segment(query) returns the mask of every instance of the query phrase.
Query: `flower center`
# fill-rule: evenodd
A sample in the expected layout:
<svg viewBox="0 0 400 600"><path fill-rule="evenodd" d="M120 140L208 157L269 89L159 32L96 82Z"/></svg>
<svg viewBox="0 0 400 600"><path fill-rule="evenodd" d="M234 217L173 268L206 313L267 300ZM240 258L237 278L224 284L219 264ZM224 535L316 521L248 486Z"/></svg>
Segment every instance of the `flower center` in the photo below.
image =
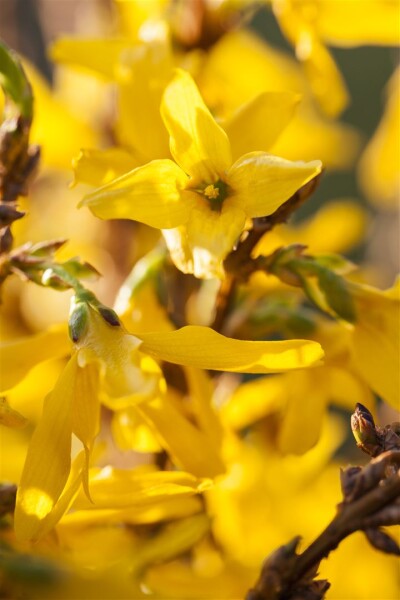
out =
<svg viewBox="0 0 400 600"><path fill-rule="evenodd" d="M227 184L221 180L218 180L216 183L207 185L202 191L202 194L206 197L210 204L211 210L216 211L220 211L222 206L223 200L226 198L228 189L227 188Z"/></svg>

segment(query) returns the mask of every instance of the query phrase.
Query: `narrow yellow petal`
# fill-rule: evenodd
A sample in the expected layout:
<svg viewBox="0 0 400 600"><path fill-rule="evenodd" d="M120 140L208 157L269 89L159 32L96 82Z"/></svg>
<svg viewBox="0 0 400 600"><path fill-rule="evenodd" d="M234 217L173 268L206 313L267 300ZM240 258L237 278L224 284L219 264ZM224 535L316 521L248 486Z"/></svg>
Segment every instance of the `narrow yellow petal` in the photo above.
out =
<svg viewBox="0 0 400 600"><path fill-rule="evenodd" d="M44 518L40 526L40 530L33 539L34 540L41 538L51 531L57 524L67 511L73 502L80 489L85 467L85 452L80 452L72 462L70 473L64 488L59 498L51 512Z"/></svg>
<svg viewBox="0 0 400 600"><path fill-rule="evenodd" d="M66 38L60 38L51 46L50 53L52 58L56 63L71 65L94 73L108 80L114 80L116 77L117 67L119 63L121 54L130 44L126 40L116 39L77 39L64 37Z"/></svg>
<svg viewBox="0 0 400 600"><path fill-rule="evenodd" d="M76 354L69 362L60 377L54 389L46 398L44 402L42 418L32 437L18 490L15 514L15 529L17 537L24 540L37 538L41 532L41 527L44 521L54 508L64 488L70 473L71 459L72 406L74 393L75 381L78 369Z"/></svg>
<svg viewBox="0 0 400 600"><path fill-rule="evenodd" d="M328 48L315 37L311 37L310 42L310 49L307 53L307 57L302 60L306 72L313 92L321 107L327 116L332 117L338 116L345 109L349 102L349 96L344 79L339 70Z"/></svg>
<svg viewBox="0 0 400 600"><path fill-rule="evenodd" d="M228 338L207 327L195 326L187 326L173 332L149 333L139 335L143 342L140 347L141 351L169 362L202 368L235 372L258 373L270 373L291 370L313 365L319 362L323 356L323 352L319 344L306 340L274 341L245 341Z"/></svg>
<svg viewBox="0 0 400 600"><path fill-rule="evenodd" d="M284 392L285 388L285 380L284 376L278 376L274 377L263 377L240 385L235 391L227 403L223 405L222 412L223 417L229 425L235 429L241 429L253 424L267 415L280 412L284 406L285 398Z"/></svg>
<svg viewBox="0 0 400 600"><path fill-rule="evenodd" d="M121 76L118 87L118 100L117 121L115 125L115 132L119 145L133 149L142 160L142 164L150 160L170 158L168 133L161 118L160 107L163 92L171 77L172 71L172 57L168 41L164 39L136 46L131 51L124 54L124 64L121 69Z"/></svg>
<svg viewBox="0 0 400 600"><path fill-rule="evenodd" d="M399 367L400 345L400 297L398 285L384 292L368 286L353 284L350 289L355 302L357 315L353 331L353 358L357 368L362 376L376 393L398 410L400 405L400 371Z"/></svg>
<svg viewBox="0 0 400 600"><path fill-rule="evenodd" d="M7 427L16 428L24 427L28 422L26 418L17 411L11 408L5 397L0 397L0 425L3 425Z"/></svg>
<svg viewBox="0 0 400 600"><path fill-rule="evenodd" d="M111 508L103 509L97 508L97 504L93 505L87 506L87 510L75 510L65 515L59 524L58 529L58 533L62 532L64 527L68 530L69 527L82 527L87 528L88 525L100 525L116 523L120 526L120 523L143 524L159 523L163 521L168 521L192 515L204 511L204 504L199 496L191 495L187 496L183 495L173 495L158 502L156 495L154 504L149 503L134 505L130 504L128 507L115 509ZM73 508L77 505L74 503Z"/></svg>
<svg viewBox="0 0 400 600"><path fill-rule="evenodd" d="M282 30L295 48L297 58L302 62L309 79L312 90L321 107L328 116L333 117L341 113L348 103L348 96L344 80L339 71L332 56L319 37L315 21L310 19L302 3L286 2L274 2L273 8Z"/></svg>
<svg viewBox="0 0 400 600"><path fill-rule="evenodd" d="M94 440L98 433L99 428L100 406L99 395L100 373L101 366L98 361L89 364L79 370L75 386L74 395L72 401L72 431L83 444L85 453L85 467L83 477L83 484L87 495L90 499L88 483L89 463L93 446Z"/></svg>
<svg viewBox="0 0 400 600"><path fill-rule="evenodd" d="M231 142L233 159L235 160L244 154L254 151L269 151L289 122L300 99L300 96L291 92L264 92L240 107L228 120L221 123Z"/></svg>
<svg viewBox="0 0 400 600"><path fill-rule="evenodd" d="M138 468L131 470L115 468L108 466L101 469L90 469L90 489L93 500L93 504L89 502L86 496L81 493L74 503L74 509L78 510L95 509L115 509L156 505L175 497L187 497L199 494L213 486L210 479L200 479L189 473L174 471L157 471L152 467Z"/></svg>
<svg viewBox="0 0 400 600"><path fill-rule="evenodd" d="M301 187L321 172L322 166L321 161L301 162L293 162L262 152L252 152L238 159L228 172L227 181L232 191L231 201L245 211L247 216L253 218L267 216L273 213Z"/></svg>
<svg viewBox="0 0 400 600"><path fill-rule="evenodd" d="M137 410L153 428L160 443L169 453L176 464L181 468L191 473L197 477L205 477L212 478L225 472L225 467L218 449L211 444L207 436L197 429L174 405L168 397L162 397L140 404Z"/></svg>
<svg viewBox="0 0 400 600"><path fill-rule="evenodd" d="M231 164L230 144L227 135L214 119L205 104L191 75L180 69L175 72L175 76L165 90L161 106L162 117L170 135L170 146L171 152L176 161L187 174L197 183L204 182L213 183L220 179Z"/></svg>
<svg viewBox="0 0 400 600"><path fill-rule="evenodd" d="M216 447L220 447L223 434L222 426L216 411L212 404L212 400L214 389L213 384L208 374L204 370L196 369L192 367L185 367L185 372L189 387L191 400L198 423L201 428L210 438Z"/></svg>
<svg viewBox="0 0 400 600"><path fill-rule="evenodd" d="M140 164L137 158L131 153L121 148L110 148L105 150L89 149L85 149L81 150L77 158L73 159L74 179L73 184L82 183L94 186L102 186L132 170L138 167Z"/></svg>
<svg viewBox="0 0 400 600"><path fill-rule="evenodd" d="M8 390L18 383L36 364L52 358L65 356L69 353L71 345L66 330L64 326L57 326L40 333L27 337L19 338L5 341L0 344L0 390Z"/></svg>
<svg viewBox="0 0 400 600"><path fill-rule="evenodd" d="M209 530L211 525L209 517L203 513L170 524L157 535L149 539L141 545L140 552L136 553L133 563L131 563L131 568L134 573L141 572L149 565L156 563L167 561L186 552L200 540L204 537Z"/></svg>
<svg viewBox="0 0 400 600"><path fill-rule="evenodd" d="M324 376L324 369L315 369L312 374L306 371L288 374L285 378L284 393L287 403L282 414L282 421L277 441L281 453L302 454L311 449L319 440L328 397Z"/></svg>
<svg viewBox="0 0 400 600"><path fill-rule="evenodd" d="M185 193L183 189L187 181L187 176L176 164L169 160L156 160L134 170L87 195L80 204L80 206L88 206L95 215L103 219L116 219L123 218L135 220L157 228L169 228L184 224L188 219L193 202L191 193Z"/></svg>

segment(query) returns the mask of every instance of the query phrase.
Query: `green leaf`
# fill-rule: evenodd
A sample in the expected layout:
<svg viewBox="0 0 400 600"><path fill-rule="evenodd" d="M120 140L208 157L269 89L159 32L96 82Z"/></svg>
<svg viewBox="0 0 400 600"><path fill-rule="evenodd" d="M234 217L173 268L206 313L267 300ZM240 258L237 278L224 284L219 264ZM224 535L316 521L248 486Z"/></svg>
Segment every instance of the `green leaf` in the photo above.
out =
<svg viewBox="0 0 400 600"><path fill-rule="evenodd" d="M353 271L357 268L355 264L343 257L337 254L331 254L321 254L313 257L314 262L315 262L322 267L326 268L338 274L343 275Z"/></svg>
<svg viewBox="0 0 400 600"><path fill-rule="evenodd" d="M9 49L0 41L0 84L6 94L14 103L19 110L22 116L31 121L33 112L33 96L31 87L20 62L15 53Z"/></svg>
<svg viewBox="0 0 400 600"><path fill-rule="evenodd" d="M92 281L97 279L101 276L95 267L85 261L81 261L80 257L72 258L65 262L60 264L63 270L73 277L79 279L83 279Z"/></svg>

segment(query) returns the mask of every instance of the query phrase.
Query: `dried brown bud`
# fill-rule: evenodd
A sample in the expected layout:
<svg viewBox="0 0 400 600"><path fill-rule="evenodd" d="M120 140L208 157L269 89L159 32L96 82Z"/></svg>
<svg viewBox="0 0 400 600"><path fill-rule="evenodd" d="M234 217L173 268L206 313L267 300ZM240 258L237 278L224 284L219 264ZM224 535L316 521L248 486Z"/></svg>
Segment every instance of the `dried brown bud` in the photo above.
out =
<svg viewBox="0 0 400 600"><path fill-rule="evenodd" d="M380 435L377 430L371 413L365 406L358 402L356 405L355 411L351 417L351 428L358 447L371 456L376 456L381 453L383 449Z"/></svg>
<svg viewBox="0 0 400 600"><path fill-rule="evenodd" d="M392 554L400 556L400 548L397 542L385 532L377 528L369 528L364 530L365 535L372 546L381 551L388 554Z"/></svg>

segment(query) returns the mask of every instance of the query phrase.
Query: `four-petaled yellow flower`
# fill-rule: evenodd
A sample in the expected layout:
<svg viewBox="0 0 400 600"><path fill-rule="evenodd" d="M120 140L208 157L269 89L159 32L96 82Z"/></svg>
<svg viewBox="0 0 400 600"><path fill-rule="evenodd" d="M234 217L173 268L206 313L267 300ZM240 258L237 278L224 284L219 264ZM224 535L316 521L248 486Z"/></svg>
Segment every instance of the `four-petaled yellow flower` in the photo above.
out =
<svg viewBox="0 0 400 600"><path fill-rule="evenodd" d="M164 92L161 107L162 118L170 136L170 151L176 162L167 159L155 160L118 178L87 196L81 204L89 206L94 214L104 219L127 218L139 221L162 230L173 260L178 268L199 278L223 277L223 261L245 229L247 220L272 214L300 188L321 171L321 161L293 162L259 151L251 152L242 156L232 164L230 141L226 134L211 115L190 75L182 70L178 70Z"/></svg>

